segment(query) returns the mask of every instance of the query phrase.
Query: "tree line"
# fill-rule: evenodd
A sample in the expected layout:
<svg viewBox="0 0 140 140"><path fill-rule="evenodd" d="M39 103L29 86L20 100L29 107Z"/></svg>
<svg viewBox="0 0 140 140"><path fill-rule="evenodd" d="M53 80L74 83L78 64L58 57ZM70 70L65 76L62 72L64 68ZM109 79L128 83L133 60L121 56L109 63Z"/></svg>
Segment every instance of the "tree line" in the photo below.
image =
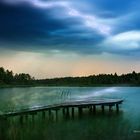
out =
<svg viewBox="0 0 140 140"><path fill-rule="evenodd" d="M85 77L72 77L58 78L48 79L36 80L37 83L41 85L56 86L94 86L111 85L134 85L139 86L140 84L140 73L137 73L134 71L131 73L119 75L116 74L118 73L112 74L106 74L92 75Z"/></svg>
<svg viewBox="0 0 140 140"><path fill-rule="evenodd" d="M33 82L35 79L28 74L22 73L18 74L14 74L12 71L6 70L2 67L0 67L0 85L28 85L33 84Z"/></svg>
<svg viewBox="0 0 140 140"><path fill-rule="evenodd" d="M112 74L106 74L92 75L84 77L66 77L62 78L44 79L36 80L36 79L28 74L22 73L18 74L14 74L12 71L6 70L2 67L0 67L0 85L29 85L40 86L38 85L45 86L90 86L115 85L133 85L140 86L140 73L137 73L134 71L131 73L119 75L116 74L118 73Z"/></svg>

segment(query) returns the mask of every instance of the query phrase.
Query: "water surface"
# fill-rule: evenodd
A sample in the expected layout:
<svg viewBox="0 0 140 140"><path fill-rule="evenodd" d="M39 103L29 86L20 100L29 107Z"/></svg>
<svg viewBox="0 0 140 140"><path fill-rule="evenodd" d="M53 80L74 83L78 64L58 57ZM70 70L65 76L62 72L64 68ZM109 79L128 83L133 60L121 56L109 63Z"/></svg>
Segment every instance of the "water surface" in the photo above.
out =
<svg viewBox="0 0 140 140"><path fill-rule="evenodd" d="M139 139L140 137L140 133L135 133L135 130L139 132L140 126L140 87L33 87L27 88L6 88L0 89L0 113L7 112L13 110L36 107L44 105L49 105L54 103L58 103L66 101L96 99L102 99L107 98L114 99L125 99L121 106L122 114L110 117L106 115L96 116L88 116L79 120L72 120L54 123L50 123L48 126L44 126L45 128L42 134L38 134L45 139L80 139L94 139L92 138L101 139L104 137L103 139ZM35 130L34 134L36 134L39 127L37 126ZM33 139L32 134L28 139ZM30 127L28 127L28 131L31 131ZM48 136L44 136L44 132ZM24 134L24 139L27 134ZM108 136L105 134L108 133Z"/></svg>

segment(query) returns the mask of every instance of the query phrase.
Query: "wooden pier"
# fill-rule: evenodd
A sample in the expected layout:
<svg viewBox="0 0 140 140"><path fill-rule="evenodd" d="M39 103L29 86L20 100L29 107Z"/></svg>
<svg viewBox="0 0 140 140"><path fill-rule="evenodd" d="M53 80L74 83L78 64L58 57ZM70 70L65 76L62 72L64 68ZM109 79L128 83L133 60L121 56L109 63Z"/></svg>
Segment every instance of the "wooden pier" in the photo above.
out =
<svg viewBox="0 0 140 140"><path fill-rule="evenodd" d="M24 118L28 119L28 115L32 115L32 119L34 120L34 116L39 112L42 112L42 118L45 118L46 112L47 111L50 117L52 111L55 111L56 117L57 120L58 116L58 111L61 110L63 115L68 117L71 113L71 117L74 118L75 112L75 110L79 110L78 111L79 116L82 116L83 110L84 109L86 108L89 109L89 112L93 112L95 114L97 110L97 107L101 107L102 114L103 113L105 112L105 108L107 107L109 112L112 112L112 107L114 106L116 109L117 114L119 111L119 105L124 101L121 99L103 99L97 100L97 99L95 100L90 100L74 101L70 101L56 104L44 106L30 108L26 109L18 110L10 112L3 114L0 115L0 118L6 118L14 116L19 116L21 122L23 121L23 117L26 117Z"/></svg>

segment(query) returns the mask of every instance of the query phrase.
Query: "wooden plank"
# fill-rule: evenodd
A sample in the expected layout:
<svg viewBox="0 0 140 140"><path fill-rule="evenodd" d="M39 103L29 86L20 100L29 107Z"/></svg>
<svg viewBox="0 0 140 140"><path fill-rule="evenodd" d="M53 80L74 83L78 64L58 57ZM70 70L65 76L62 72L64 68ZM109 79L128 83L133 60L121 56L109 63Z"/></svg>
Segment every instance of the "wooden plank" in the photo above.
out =
<svg viewBox="0 0 140 140"><path fill-rule="evenodd" d="M6 114L1 114L0 117L16 116L21 115L27 115L28 113L31 114L29 113L34 113L47 110L54 110L62 108L76 107L80 107L95 106L100 105L105 106L109 106L118 105L122 103L123 101L123 99L104 99L100 100L90 100L74 101L64 102L62 103L50 105L37 107L26 109L19 110L11 112L5 113ZM118 108L117 109L118 111Z"/></svg>

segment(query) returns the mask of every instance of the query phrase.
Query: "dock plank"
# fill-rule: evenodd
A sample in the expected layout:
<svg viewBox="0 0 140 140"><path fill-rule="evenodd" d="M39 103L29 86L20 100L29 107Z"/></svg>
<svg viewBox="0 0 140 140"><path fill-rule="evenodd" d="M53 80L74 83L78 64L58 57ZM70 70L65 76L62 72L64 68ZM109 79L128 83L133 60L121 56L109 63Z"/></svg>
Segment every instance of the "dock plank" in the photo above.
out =
<svg viewBox="0 0 140 140"><path fill-rule="evenodd" d="M45 106L34 107L20 110L17 110L10 112L5 113L0 115L0 117L5 117L3 116L7 117L12 116L16 116L24 114L28 114L36 112L38 112L46 110L54 110L62 108L71 107L80 107L95 106L102 105L107 106L111 106L109 105L113 106L117 104L121 104L123 101L123 99L97 99L99 100L95 99L97 100L85 100L69 101L56 104L49 105Z"/></svg>

